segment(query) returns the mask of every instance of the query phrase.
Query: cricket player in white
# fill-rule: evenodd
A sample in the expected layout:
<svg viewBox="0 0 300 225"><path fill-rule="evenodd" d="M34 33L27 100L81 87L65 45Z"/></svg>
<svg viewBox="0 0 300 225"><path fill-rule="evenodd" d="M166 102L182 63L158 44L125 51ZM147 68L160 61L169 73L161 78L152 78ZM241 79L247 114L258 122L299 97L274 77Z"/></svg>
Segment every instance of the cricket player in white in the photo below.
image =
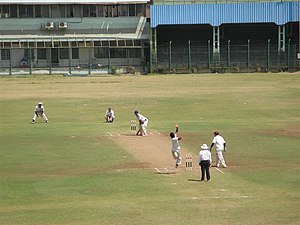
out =
<svg viewBox="0 0 300 225"><path fill-rule="evenodd" d="M45 110L42 102L39 102L37 106L35 107L34 114L32 121L33 125L34 124L37 118L37 117L41 116L46 123L48 123L48 119L45 113Z"/></svg>
<svg viewBox="0 0 300 225"><path fill-rule="evenodd" d="M216 167L220 167L220 162L225 169L227 167L223 156L223 150L224 152L228 149L226 149L226 144L224 138L221 136L220 135L218 131L214 131L214 137L211 144L210 149L212 149L215 144L216 146L216 154L217 158Z"/></svg>
<svg viewBox="0 0 300 225"><path fill-rule="evenodd" d="M147 136L147 131L146 129L149 121L148 118L147 118L141 114L136 110L135 109L134 113L136 117L139 122L139 129L137 133L136 134L136 135Z"/></svg>
<svg viewBox="0 0 300 225"><path fill-rule="evenodd" d="M114 112L111 107L108 107L108 108L105 114L105 118L106 122L113 122L115 118Z"/></svg>
<svg viewBox="0 0 300 225"><path fill-rule="evenodd" d="M171 148L173 158L177 161L176 162L175 166L176 168L181 164L182 160L181 152L180 149L179 140L183 139L182 138L178 136L178 125L176 125L176 131L175 133L171 132L170 135L172 143L172 150Z"/></svg>

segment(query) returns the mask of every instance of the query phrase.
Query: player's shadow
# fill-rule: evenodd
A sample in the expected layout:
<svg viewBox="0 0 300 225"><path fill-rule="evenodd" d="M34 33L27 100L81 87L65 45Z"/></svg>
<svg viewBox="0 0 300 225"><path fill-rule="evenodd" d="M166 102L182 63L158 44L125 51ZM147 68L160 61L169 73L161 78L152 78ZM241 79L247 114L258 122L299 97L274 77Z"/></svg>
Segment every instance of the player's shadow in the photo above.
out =
<svg viewBox="0 0 300 225"><path fill-rule="evenodd" d="M199 179L188 179L188 181L193 182L201 182L201 180Z"/></svg>

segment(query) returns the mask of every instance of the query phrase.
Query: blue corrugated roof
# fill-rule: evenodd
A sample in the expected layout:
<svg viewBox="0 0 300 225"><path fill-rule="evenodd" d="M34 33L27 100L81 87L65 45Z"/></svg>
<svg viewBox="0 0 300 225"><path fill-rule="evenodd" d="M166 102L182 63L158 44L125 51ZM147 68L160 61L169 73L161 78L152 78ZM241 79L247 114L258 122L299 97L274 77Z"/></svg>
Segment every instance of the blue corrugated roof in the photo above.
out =
<svg viewBox="0 0 300 225"><path fill-rule="evenodd" d="M196 24L210 24L213 26L218 26L225 23L270 23L274 22L278 25L282 25L288 22L295 22L299 21L299 16L300 2L274 2L270 3L251 3L229 4L202 4L180 5L151 5L151 28L160 25Z"/></svg>

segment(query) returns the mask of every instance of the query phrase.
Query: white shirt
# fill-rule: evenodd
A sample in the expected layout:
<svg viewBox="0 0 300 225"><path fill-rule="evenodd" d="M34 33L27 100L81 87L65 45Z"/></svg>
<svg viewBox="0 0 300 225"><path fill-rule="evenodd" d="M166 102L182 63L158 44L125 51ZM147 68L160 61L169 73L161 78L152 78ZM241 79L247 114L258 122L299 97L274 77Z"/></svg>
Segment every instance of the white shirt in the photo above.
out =
<svg viewBox="0 0 300 225"><path fill-rule="evenodd" d="M136 116L137 118L137 119L143 123L146 121L148 121L148 119L144 116L139 113L138 112Z"/></svg>
<svg viewBox="0 0 300 225"><path fill-rule="evenodd" d="M172 152L174 152L180 150L179 141L178 142L178 138L175 134L175 137L171 139L172 141Z"/></svg>
<svg viewBox="0 0 300 225"><path fill-rule="evenodd" d="M40 108L38 105L35 107L35 112L39 114L42 114L40 113L44 112L44 108L42 104Z"/></svg>
<svg viewBox="0 0 300 225"><path fill-rule="evenodd" d="M106 112L106 116L109 116L114 118L115 116L114 115L114 111L112 110L109 111L108 109Z"/></svg>
<svg viewBox="0 0 300 225"><path fill-rule="evenodd" d="M216 151L223 151L224 149L224 145L225 141L223 137L219 135L216 135L213 139L212 144L213 142L216 146Z"/></svg>
<svg viewBox="0 0 300 225"><path fill-rule="evenodd" d="M208 161L212 162L211 156L211 152L208 150L200 150L199 155L199 163L202 161L210 160Z"/></svg>

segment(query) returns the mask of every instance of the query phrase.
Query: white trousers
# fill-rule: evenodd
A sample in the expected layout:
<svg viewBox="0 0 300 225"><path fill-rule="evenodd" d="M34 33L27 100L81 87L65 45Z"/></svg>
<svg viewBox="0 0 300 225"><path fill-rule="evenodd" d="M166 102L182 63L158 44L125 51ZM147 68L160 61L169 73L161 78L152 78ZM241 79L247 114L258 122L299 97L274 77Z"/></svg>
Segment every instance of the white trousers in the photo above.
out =
<svg viewBox="0 0 300 225"><path fill-rule="evenodd" d="M172 151L172 155L175 160L176 160L176 164L179 165L183 162L182 161L181 151L179 150L175 151Z"/></svg>
<svg viewBox="0 0 300 225"><path fill-rule="evenodd" d="M223 152L222 150L218 150L217 152L216 150L216 156L217 160L216 165L218 168L220 166L220 162L223 167L227 167L224 159L223 155L222 151Z"/></svg>
<svg viewBox="0 0 300 225"><path fill-rule="evenodd" d="M142 124L140 126L141 129L140 130L142 136L147 136L147 132L146 128L148 124L148 120L147 120Z"/></svg>
<svg viewBox="0 0 300 225"><path fill-rule="evenodd" d="M49 120L48 119L45 113L43 112L42 114L38 113L38 115L42 117L45 122ZM34 113L33 120L33 121L37 121L36 120L38 116Z"/></svg>

